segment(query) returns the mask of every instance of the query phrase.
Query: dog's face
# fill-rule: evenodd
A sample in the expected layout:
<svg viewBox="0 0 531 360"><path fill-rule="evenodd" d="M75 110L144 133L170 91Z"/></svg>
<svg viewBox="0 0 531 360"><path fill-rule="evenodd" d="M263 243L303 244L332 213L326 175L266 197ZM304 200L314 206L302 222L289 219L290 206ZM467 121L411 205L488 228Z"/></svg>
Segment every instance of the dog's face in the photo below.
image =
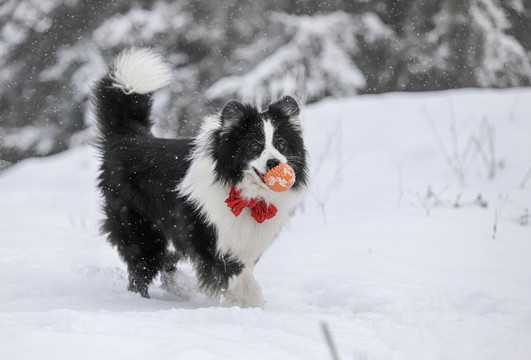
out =
<svg viewBox="0 0 531 360"><path fill-rule="evenodd" d="M267 170L281 163L287 163L294 169L296 176L296 181L292 189L297 189L306 184L307 178L306 152L303 141L299 117L300 110L296 102L292 97L286 96L277 102L270 104L267 110L261 113L254 107L234 101L229 102L224 108L221 114L221 129L214 136L212 155L216 162L216 168L217 180L232 186L245 182L247 186L254 186L258 189L267 189L263 178Z"/></svg>

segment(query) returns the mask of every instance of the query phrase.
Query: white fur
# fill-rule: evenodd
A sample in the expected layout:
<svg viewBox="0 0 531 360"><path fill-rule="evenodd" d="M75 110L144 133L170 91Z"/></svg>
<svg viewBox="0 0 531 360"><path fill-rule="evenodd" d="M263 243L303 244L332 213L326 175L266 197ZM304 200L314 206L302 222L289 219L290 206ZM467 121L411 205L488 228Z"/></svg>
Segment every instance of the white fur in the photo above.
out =
<svg viewBox="0 0 531 360"><path fill-rule="evenodd" d="M275 129L273 125L270 121L264 121L264 130L265 140L264 149L259 157L251 163L251 166L255 168L263 174L267 171L267 162L269 159L276 158L281 162L286 164L287 160L284 155L279 152L274 146L273 142Z"/></svg>
<svg viewBox="0 0 531 360"><path fill-rule="evenodd" d="M130 49L122 52L116 59L114 63L113 80L113 85L121 89L128 94L133 93L145 94L150 93L169 84L172 79L172 75L170 67L164 62L160 56L148 49Z"/></svg>
<svg viewBox="0 0 531 360"><path fill-rule="evenodd" d="M263 306L263 299L260 288L252 274L256 262L277 236L281 228L285 224L294 208L302 196L302 192L291 189L282 193L277 193L268 189L250 166L244 173L244 179L236 186L246 198L263 197L267 202L275 205L278 210L276 216L261 223L257 222L251 215L251 209L245 208L237 218L231 211L225 202L230 193L230 187L215 182L215 162L205 150L209 135L213 131L222 127L218 117L209 117L205 121L199 135L196 139L196 149L192 156L192 163L186 175L177 189L182 195L187 197L199 207L206 221L215 227L218 236L217 245L220 254L229 254L245 265L245 270L238 276L231 279L226 298L242 306ZM274 129L269 121L263 125L266 132L266 145L260 157L255 161L259 171L265 170L265 162L273 156L284 162L286 158L273 147L272 142Z"/></svg>
<svg viewBox="0 0 531 360"><path fill-rule="evenodd" d="M265 303L261 289L253 274L251 269L244 268L241 274L230 279L228 288L225 294L225 298L232 304L237 304L243 307L263 307Z"/></svg>
<svg viewBox="0 0 531 360"><path fill-rule="evenodd" d="M175 254L177 252L175 247L173 243L173 241L169 240L168 242L167 240L167 244L166 251L170 254Z"/></svg>

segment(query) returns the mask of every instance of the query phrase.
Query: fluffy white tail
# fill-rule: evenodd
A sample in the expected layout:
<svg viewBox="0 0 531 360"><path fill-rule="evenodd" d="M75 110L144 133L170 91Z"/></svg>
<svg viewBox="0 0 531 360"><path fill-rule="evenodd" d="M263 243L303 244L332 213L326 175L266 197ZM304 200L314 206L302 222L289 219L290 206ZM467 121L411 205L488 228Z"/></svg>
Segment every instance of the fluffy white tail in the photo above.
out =
<svg viewBox="0 0 531 360"><path fill-rule="evenodd" d="M171 82L172 78L171 70L168 64L166 64L160 56L148 49L140 48L142 49L131 49L123 51L115 60L112 72L113 86L121 89L128 94L132 93L147 94L152 92L167 85Z"/></svg>

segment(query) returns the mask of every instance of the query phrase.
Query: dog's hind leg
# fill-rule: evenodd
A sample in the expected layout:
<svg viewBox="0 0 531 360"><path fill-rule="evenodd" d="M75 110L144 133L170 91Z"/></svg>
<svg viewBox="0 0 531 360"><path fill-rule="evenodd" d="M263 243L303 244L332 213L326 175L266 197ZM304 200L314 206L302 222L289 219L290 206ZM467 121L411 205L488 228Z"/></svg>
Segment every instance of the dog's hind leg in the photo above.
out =
<svg viewBox="0 0 531 360"><path fill-rule="evenodd" d="M156 253L146 254L130 255L130 257L127 261L129 277L129 285L128 290L130 291L139 293L143 297L149 298L148 287L161 269L160 268L161 264L160 255ZM161 241L158 239L152 239L156 241Z"/></svg>
<svg viewBox="0 0 531 360"><path fill-rule="evenodd" d="M128 290L138 293L144 297L149 297L148 288L150 284L158 273L162 268L164 261L165 250L164 248L165 240L160 230L148 220L140 215L136 211L123 207L116 213L108 214L107 219L104 225L104 231L109 234L109 241L116 246L121 257L126 263L128 268L129 280Z"/></svg>
<svg viewBox="0 0 531 360"><path fill-rule="evenodd" d="M180 258L180 256L173 244L172 240L168 240L166 245L165 252L161 274L162 287L167 291L176 295L183 297L181 293L178 285L175 279L175 274L177 270L177 264Z"/></svg>

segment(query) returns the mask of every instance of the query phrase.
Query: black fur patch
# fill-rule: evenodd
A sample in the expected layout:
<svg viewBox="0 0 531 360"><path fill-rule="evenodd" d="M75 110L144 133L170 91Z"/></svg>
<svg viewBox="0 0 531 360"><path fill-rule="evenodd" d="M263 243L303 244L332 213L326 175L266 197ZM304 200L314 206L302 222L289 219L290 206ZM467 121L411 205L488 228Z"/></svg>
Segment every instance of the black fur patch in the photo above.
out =
<svg viewBox="0 0 531 360"><path fill-rule="evenodd" d="M125 95L120 89L110 86L110 79L104 78L94 90L100 136L97 144L102 154L99 181L104 202L103 206L106 217L102 229L127 265L129 274L129 289L148 298L148 286L161 270L174 269L176 259L187 257L195 263L200 283L206 292L215 293L226 287L230 277L241 272L243 265L226 255L222 257L217 255L215 232L211 225L206 224L198 210L175 191L190 165L189 155L192 149L192 140L155 139L150 133L149 109L150 95ZM168 241L172 242L177 253L168 252Z"/></svg>

